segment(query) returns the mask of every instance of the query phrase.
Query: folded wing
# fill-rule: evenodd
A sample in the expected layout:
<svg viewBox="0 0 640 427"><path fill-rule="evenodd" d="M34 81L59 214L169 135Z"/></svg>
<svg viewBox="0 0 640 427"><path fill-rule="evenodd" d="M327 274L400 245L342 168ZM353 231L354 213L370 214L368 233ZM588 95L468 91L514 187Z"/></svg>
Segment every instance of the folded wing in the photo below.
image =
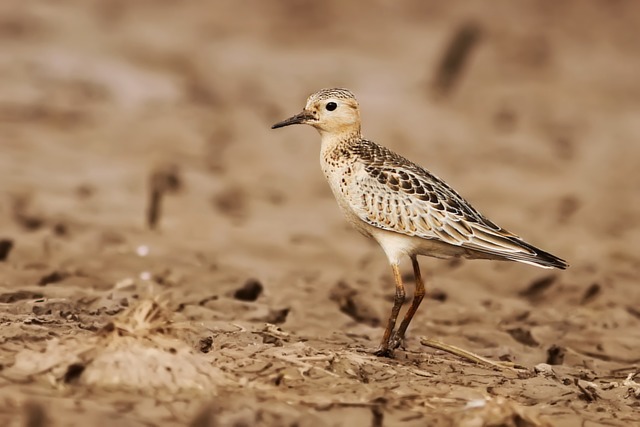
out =
<svg viewBox="0 0 640 427"><path fill-rule="evenodd" d="M566 268L567 264L562 260L525 242L519 237L501 228L483 216L443 181L426 170L383 147L372 144L361 152L354 167L354 179L344 183L344 192L349 195L353 209L362 220L375 227L425 239L436 239L446 243L483 253L549 268Z"/></svg>

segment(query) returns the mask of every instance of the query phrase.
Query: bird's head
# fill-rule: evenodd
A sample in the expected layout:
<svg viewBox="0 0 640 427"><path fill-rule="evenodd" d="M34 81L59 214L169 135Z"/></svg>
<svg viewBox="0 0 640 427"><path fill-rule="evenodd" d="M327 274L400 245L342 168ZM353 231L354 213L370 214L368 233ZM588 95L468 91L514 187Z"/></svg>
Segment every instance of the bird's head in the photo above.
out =
<svg viewBox="0 0 640 427"><path fill-rule="evenodd" d="M335 88L331 89L323 89L309 96L303 111L287 119L277 123L272 126L273 129L295 124L307 124L313 126L322 134L349 134L360 133L360 120L359 105L353 93L346 89Z"/></svg>

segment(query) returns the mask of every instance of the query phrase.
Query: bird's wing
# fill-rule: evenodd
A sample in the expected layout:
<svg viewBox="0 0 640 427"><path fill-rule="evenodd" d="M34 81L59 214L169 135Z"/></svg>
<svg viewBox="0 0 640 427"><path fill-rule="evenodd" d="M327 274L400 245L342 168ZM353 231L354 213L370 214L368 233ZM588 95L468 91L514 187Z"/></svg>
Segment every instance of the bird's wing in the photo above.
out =
<svg viewBox="0 0 640 427"><path fill-rule="evenodd" d="M374 144L359 153L354 165L354 179L342 182L343 192L347 197L354 211L360 219L377 228L426 239L436 239L449 244L510 259L538 264L545 260L538 257L546 253L528 244L515 235L499 227L484 217L456 192L444 182L428 171L383 147Z"/></svg>

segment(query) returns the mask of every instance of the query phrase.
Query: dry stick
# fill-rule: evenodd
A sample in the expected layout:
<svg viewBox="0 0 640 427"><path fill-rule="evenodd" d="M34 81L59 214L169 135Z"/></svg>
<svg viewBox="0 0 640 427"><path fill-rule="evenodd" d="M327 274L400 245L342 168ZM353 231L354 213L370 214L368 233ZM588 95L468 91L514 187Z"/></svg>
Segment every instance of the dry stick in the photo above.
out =
<svg viewBox="0 0 640 427"><path fill-rule="evenodd" d="M0 261L4 261L6 260L14 245L14 243L12 239L7 238L3 238L1 239L0 240Z"/></svg>
<svg viewBox="0 0 640 427"><path fill-rule="evenodd" d="M481 30L479 26L472 22L464 24L458 28L450 41L440 62L437 69L434 84L436 90L442 94L447 94L453 87L458 80L471 52L479 40L481 35Z"/></svg>
<svg viewBox="0 0 640 427"><path fill-rule="evenodd" d="M161 204L163 192L161 189L153 185L150 192L149 202L147 210L147 226L151 229L155 229L157 225L160 216L161 210Z"/></svg>
<svg viewBox="0 0 640 427"><path fill-rule="evenodd" d="M180 172L176 165L170 164L157 167L151 174L149 181L149 197L146 215L147 225L149 229L156 229L161 216L162 200L165 194L178 191L182 185L181 181Z"/></svg>
<svg viewBox="0 0 640 427"><path fill-rule="evenodd" d="M616 374L621 373L625 371L639 371L640 369L636 364L628 366L609 370L612 374Z"/></svg>
<svg viewBox="0 0 640 427"><path fill-rule="evenodd" d="M468 351L430 338L422 337L420 341L422 345L444 351L462 358L479 364L483 364L502 371L506 370L518 373L518 370L510 366L492 361L488 359Z"/></svg>

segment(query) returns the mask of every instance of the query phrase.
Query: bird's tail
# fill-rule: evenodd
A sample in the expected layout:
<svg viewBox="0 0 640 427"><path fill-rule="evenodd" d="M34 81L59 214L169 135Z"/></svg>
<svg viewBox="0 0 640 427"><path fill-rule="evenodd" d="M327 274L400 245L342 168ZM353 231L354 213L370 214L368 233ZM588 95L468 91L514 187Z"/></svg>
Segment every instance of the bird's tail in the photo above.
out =
<svg viewBox="0 0 640 427"><path fill-rule="evenodd" d="M518 244L529 251L531 253L516 253L505 255L505 257L512 260L529 264L544 268L556 268L564 270L569 267L569 264L564 260L552 254L542 250L521 240L518 240Z"/></svg>

